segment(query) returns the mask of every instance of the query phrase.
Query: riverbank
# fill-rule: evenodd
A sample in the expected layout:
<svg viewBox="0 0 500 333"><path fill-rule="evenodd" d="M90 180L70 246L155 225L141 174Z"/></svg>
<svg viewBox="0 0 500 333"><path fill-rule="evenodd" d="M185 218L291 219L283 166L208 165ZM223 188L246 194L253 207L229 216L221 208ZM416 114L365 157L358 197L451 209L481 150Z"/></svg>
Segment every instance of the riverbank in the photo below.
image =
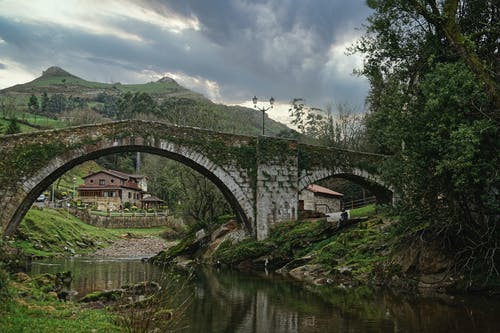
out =
<svg viewBox="0 0 500 333"><path fill-rule="evenodd" d="M484 275L468 276L453 273L453 260L432 246L421 241L407 241L407 235L398 230L399 218L387 211L340 226L334 222L328 222L324 219L315 219L282 223L271 230L269 238L263 241L256 241L247 235L242 237L243 229L234 222L203 229L193 233L177 245L153 258L152 262L173 264L185 268L202 262L210 265L232 267L242 271L261 272L274 272L310 285L326 285L335 288L355 288L365 286L373 288L387 288L397 291L428 293L450 293L474 291L481 291L494 294L499 292L500 286L497 279L491 279L485 283Z"/></svg>
<svg viewBox="0 0 500 333"><path fill-rule="evenodd" d="M134 237L129 234L125 234L124 239L120 239L113 242L109 247L98 249L94 252L90 254L90 256L101 257L122 257L120 258L129 257L148 258L157 254L161 251L173 246L178 243L175 241L167 241L157 237L148 235L137 238Z"/></svg>
<svg viewBox="0 0 500 333"><path fill-rule="evenodd" d="M100 262L105 258L146 258L176 243L161 238L160 233L172 235L172 230L164 227L144 229L111 229L99 228L88 225L63 210L45 209L30 209L14 237L4 241L0 239L0 332L26 332L26 328L34 329L38 332L132 332L139 331L144 320L151 320L145 314L136 318L141 312L117 308L121 304L114 304L115 308L108 308L108 304L84 305L68 300L76 291L60 284L63 279L70 281L73 274L82 274L79 268L69 269L50 264L54 269L53 273L27 275L23 273L27 268L26 262L43 258L58 258L72 262L76 257L93 256ZM128 281L117 280L119 288L126 285ZM136 273L143 279L147 279L144 270ZM95 281L96 275L85 277L89 281ZM102 290L108 289L107 279L106 284L102 286ZM82 291L78 297L84 296L86 291ZM126 296L122 302L128 302ZM139 329L131 328L135 324ZM121 273L128 268L124 267Z"/></svg>
<svg viewBox="0 0 500 333"><path fill-rule="evenodd" d="M26 255L33 258L39 258L61 256L88 255L97 251L105 251L101 254L115 256L112 249L120 252L116 255L135 256L150 256L160 251L165 243L161 238L161 234L171 234L176 232L169 227L135 228L113 229L102 228L89 225L62 209L38 208L32 208L28 212L20 225L15 235L6 241L11 250L17 253ZM123 247L122 251L117 249L129 239L132 244L127 248ZM108 253L104 250L116 244ZM148 239L140 242L141 238Z"/></svg>

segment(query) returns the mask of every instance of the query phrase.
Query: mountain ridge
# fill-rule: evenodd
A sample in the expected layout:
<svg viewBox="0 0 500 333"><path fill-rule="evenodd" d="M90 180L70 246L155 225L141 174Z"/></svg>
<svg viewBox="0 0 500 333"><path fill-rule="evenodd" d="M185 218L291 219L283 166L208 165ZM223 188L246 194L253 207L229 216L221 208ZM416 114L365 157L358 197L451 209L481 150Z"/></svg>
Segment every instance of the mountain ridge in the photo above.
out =
<svg viewBox="0 0 500 333"><path fill-rule="evenodd" d="M38 94L49 93L47 94L61 93L70 95L74 97L80 97L85 99L94 98L101 93L106 93L110 95L118 95L129 91L133 93L138 92L145 92L156 98L161 100L170 96L185 97L196 99L207 99L203 95L188 89L180 85L173 79L166 76L154 82L134 84L124 84L119 82L111 83L106 83L90 81L79 77L57 66L52 66L41 72L41 76L36 78L31 81L5 88L0 91L0 95L8 95L12 94L19 95L31 96L31 94Z"/></svg>
<svg viewBox="0 0 500 333"><path fill-rule="evenodd" d="M33 94L41 100L42 95L46 93L50 98L62 95L64 99L93 110L110 119L128 119L122 117L140 117L148 119L153 117L159 120L186 126L195 126L220 131L228 131L233 133L257 135L261 132L262 117L261 113L254 109L241 106L233 106L215 103L201 94L190 90L180 85L173 79L166 76L154 82L139 84L105 83L87 81L57 66L51 66L41 73L42 75L27 83L19 84L0 90L0 97L14 98L17 110L26 111L29 99ZM126 98L129 105L136 100L135 95L145 93L156 102L157 107L148 110L147 105L141 104L128 113L118 118L115 102ZM286 125L269 118L266 121L266 132L269 136L292 131ZM58 118L63 111L73 110L56 108L57 112L53 112L47 116ZM108 108L110 102L115 111ZM133 95L127 97L128 92Z"/></svg>

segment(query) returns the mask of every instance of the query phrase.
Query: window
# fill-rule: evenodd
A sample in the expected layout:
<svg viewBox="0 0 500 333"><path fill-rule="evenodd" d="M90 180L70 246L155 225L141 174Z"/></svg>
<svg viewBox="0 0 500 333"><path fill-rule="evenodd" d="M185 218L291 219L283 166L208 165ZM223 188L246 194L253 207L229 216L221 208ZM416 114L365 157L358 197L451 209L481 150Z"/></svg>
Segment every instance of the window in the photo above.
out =
<svg viewBox="0 0 500 333"><path fill-rule="evenodd" d="M99 185L105 185L105 179L99 179Z"/></svg>
<svg viewBox="0 0 500 333"><path fill-rule="evenodd" d="M111 183L114 183L114 179L111 179Z"/></svg>
<svg viewBox="0 0 500 333"><path fill-rule="evenodd" d="M91 178L90 183L94 183L94 180L92 179Z"/></svg>
<svg viewBox="0 0 500 333"><path fill-rule="evenodd" d="M128 192L128 197L130 200L132 193L131 192Z"/></svg>

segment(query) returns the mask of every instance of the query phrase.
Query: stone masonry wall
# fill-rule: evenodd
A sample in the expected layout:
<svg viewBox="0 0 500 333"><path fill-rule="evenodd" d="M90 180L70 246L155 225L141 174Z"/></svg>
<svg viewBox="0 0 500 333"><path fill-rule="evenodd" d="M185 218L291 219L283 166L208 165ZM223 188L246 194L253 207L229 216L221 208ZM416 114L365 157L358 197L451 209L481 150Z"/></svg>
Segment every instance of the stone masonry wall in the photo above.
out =
<svg viewBox="0 0 500 333"><path fill-rule="evenodd" d="M263 138L259 140L256 197L256 237L259 241L268 237L270 228L280 222L297 219L298 197L298 171L296 143L292 141Z"/></svg>
<svg viewBox="0 0 500 333"><path fill-rule="evenodd" d="M172 216L102 216L91 214L89 212L81 210L73 210L72 213L88 224L98 227L113 228L145 228L163 226L171 226L180 222L179 220Z"/></svg>

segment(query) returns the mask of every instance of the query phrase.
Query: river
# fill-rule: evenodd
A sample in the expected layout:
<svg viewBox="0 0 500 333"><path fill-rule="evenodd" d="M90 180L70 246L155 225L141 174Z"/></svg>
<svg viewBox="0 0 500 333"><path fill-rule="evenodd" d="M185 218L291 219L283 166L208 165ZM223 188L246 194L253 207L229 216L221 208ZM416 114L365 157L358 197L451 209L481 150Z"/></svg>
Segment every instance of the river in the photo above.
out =
<svg viewBox="0 0 500 333"><path fill-rule="evenodd" d="M418 332L439 333L500 332L500 297L470 296L416 297L412 295L398 295L388 292L373 292L364 287L355 291L324 288L314 291L297 283L275 276L267 275L263 272L260 277L226 269L203 268L195 271L193 277L185 289L184 295L190 294L190 303L185 312L182 332L206 333L215 332L261 333L302 332ZM67 259L55 259L33 262L30 273L52 273L68 270L73 271L74 279L71 287L79 292L79 297L91 291L117 288L123 285L148 280L161 280L162 269L134 258L71 258ZM184 278L172 283L175 290L175 283L183 284Z"/></svg>

